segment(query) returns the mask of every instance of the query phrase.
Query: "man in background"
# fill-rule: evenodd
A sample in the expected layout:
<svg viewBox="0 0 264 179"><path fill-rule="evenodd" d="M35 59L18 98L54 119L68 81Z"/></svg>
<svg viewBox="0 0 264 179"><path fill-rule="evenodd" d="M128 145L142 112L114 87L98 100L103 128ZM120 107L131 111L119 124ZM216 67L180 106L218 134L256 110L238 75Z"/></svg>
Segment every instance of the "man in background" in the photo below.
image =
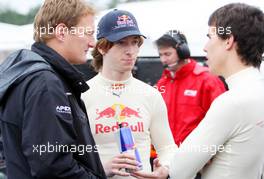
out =
<svg viewBox="0 0 264 179"><path fill-rule="evenodd" d="M185 35L179 31L175 30L171 30L159 38L156 43L161 61L165 68L161 77L157 84L157 88L161 93L167 105L170 128L173 134L174 140L179 147L184 140L197 126L204 117L214 99L225 91L224 85L218 77L210 73L208 68L202 66L190 57L190 52Z"/></svg>

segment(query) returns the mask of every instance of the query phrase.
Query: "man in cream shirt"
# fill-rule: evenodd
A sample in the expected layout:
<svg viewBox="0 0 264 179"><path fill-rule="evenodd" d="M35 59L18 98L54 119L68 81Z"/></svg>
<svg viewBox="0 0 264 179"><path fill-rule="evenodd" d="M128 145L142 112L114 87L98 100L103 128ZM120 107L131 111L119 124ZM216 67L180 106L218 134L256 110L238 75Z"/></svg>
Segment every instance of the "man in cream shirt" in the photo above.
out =
<svg viewBox="0 0 264 179"><path fill-rule="evenodd" d="M142 171L152 171L149 160L150 152L150 144L152 143L157 150L159 158L162 164L169 165L174 152L177 147L174 142L172 134L169 127L166 106L160 93L156 89L132 76L132 70L135 64L140 47L143 43L144 37L139 30L136 19L133 14L127 11L114 9L101 18L98 24L97 35L97 42L92 53L93 57L92 63L95 70L100 73L87 82L90 88L87 92L82 95L83 100L87 104L86 108L92 133L98 147L98 151L104 167L107 177L114 179L129 179L134 178L124 169L135 170L139 169L133 154L129 157L128 153L120 153L117 143L116 135L119 124L123 127L129 127L132 131L137 149L139 153L143 167Z"/></svg>
<svg viewBox="0 0 264 179"><path fill-rule="evenodd" d="M260 179L263 171L264 153L264 77L259 70L264 49L264 15L262 11L255 7L239 3L235 3L226 5L218 9L210 16L208 24L209 28L208 37L209 39L203 50L207 53L208 64L211 71L216 74L224 76L228 85L229 90L215 99L205 117L195 130L188 136L172 159L172 163L170 167L162 166L157 163L155 172L150 174L139 172L133 174L139 178L150 179L158 178L163 179L169 176L174 179L191 179L198 171L202 170L202 179Z"/></svg>

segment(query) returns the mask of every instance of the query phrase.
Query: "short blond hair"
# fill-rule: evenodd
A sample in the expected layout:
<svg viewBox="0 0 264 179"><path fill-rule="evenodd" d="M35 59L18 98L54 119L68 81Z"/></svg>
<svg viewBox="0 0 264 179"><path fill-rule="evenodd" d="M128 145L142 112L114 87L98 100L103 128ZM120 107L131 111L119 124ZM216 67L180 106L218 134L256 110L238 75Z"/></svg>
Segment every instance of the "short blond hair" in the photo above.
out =
<svg viewBox="0 0 264 179"><path fill-rule="evenodd" d="M54 29L59 23L63 23L69 28L73 27L73 26L77 25L81 17L83 17L87 15L95 15L96 12L94 8L90 5L82 0L45 0L44 4L41 7L35 17L34 24L34 40L37 42L44 42L44 44L48 40L54 37L53 33L49 32L52 27ZM45 29L44 33L43 33L42 29Z"/></svg>

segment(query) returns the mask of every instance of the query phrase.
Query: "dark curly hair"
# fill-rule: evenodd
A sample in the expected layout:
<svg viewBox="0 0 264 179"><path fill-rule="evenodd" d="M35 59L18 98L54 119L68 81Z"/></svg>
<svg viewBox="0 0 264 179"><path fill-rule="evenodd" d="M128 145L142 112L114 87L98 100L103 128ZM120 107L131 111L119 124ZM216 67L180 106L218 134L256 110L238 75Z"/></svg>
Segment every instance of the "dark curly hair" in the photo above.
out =
<svg viewBox="0 0 264 179"><path fill-rule="evenodd" d="M262 55L264 50L264 14L259 8L245 4L241 3L231 3L220 8L215 11L210 17L208 23L209 26L215 26L217 30L218 28L222 28L227 29L225 28L231 27L231 33L222 33L216 32L218 36L222 39L226 39L233 35L234 39L237 44L237 52L241 57L242 61L247 65L251 65L255 67L259 67L262 59Z"/></svg>

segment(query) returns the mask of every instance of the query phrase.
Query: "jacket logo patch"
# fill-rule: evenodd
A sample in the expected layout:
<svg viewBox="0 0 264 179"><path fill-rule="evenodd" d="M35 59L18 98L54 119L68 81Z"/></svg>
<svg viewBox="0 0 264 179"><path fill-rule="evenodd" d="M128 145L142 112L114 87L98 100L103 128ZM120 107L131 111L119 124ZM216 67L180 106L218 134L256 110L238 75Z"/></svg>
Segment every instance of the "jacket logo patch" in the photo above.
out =
<svg viewBox="0 0 264 179"><path fill-rule="evenodd" d="M184 92L184 96L192 96L193 97L197 95L197 90L185 90Z"/></svg>
<svg viewBox="0 0 264 179"><path fill-rule="evenodd" d="M71 108L68 106L57 106L56 109L57 112L60 113L64 113L71 114Z"/></svg>

